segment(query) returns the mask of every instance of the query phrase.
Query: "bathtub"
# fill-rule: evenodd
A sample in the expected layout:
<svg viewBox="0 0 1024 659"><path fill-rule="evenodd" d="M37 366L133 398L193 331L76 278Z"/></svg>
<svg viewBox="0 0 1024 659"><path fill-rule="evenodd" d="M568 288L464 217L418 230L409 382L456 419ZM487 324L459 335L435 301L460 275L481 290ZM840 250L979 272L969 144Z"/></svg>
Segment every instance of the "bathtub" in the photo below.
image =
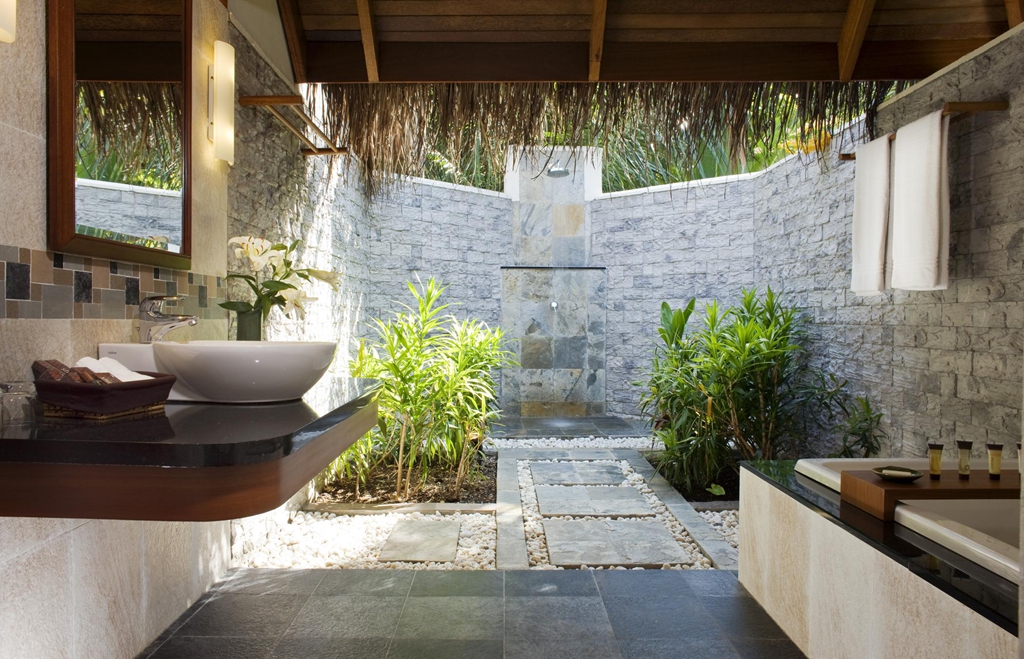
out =
<svg viewBox="0 0 1024 659"><path fill-rule="evenodd" d="M917 500L901 502L896 507L895 522L1014 583L1020 584L1020 499L1007 500ZM863 470L886 465L902 466L926 471L928 467L926 459L811 459L798 461L796 467L797 473L837 493L840 489L841 472L847 470ZM987 460L972 460L972 469L987 469ZM1016 469L1016 459L1004 462L1004 469ZM943 468L956 469L955 461L943 461Z"/></svg>

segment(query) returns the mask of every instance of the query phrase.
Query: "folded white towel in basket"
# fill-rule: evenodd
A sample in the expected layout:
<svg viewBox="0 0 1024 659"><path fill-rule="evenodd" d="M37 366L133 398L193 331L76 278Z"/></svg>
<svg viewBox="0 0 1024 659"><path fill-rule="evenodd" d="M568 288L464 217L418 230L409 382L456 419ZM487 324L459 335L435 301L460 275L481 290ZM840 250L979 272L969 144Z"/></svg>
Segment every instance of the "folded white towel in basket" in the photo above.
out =
<svg viewBox="0 0 1024 659"><path fill-rule="evenodd" d="M94 373L108 373L122 382L127 382L152 379L152 377L132 371L113 358L106 357L101 359L97 359L86 357L79 360L74 366L79 367L90 368Z"/></svg>
<svg viewBox="0 0 1024 659"><path fill-rule="evenodd" d="M908 290L942 290L949 287L950 212L947 151L949 118L937 111L898 129L894 146L892 230L892 288Z"/></svg>

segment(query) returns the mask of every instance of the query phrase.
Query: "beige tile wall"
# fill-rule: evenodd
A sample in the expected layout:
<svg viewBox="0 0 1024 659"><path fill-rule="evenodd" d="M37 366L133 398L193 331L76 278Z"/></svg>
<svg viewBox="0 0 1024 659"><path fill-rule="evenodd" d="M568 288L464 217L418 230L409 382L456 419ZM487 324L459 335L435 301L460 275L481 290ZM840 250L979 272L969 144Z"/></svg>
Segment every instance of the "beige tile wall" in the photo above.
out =
<svg viewBox="0 0 1024 659"><path fill-rule="evenodd" d="M230 543L228 522L203 524L0 518L0 657L6 659L133 658L217 579L228 567ZM18 36L15 43L0 45L0 162L0 244L40 250L46 249L45 1L18 2ZM213 159L205 136L206 106L205 70L212 56L213 39L229 40L227 12L218 0L194 0L194 107L194 272L221 277L226 273L226 205L227 165ZM0 319L0 380L24 377L25 365L38 356L69 360L95 351L97 342L129 340L131 320L37 319ZM192 332L196 338L226 338L227 320L203 320ZM39 483L40 487L60 487L59 483Z"/></svg>
<svg viewBox="0 0 1024 659"><path fill-rule="evenodd" d="M901 659L906 657L1011 659L1017 655L1017 638L1013 636L810 509L745 470L741 472L741 512L744 522L740 543L740 581L810 659Z"/></svg>

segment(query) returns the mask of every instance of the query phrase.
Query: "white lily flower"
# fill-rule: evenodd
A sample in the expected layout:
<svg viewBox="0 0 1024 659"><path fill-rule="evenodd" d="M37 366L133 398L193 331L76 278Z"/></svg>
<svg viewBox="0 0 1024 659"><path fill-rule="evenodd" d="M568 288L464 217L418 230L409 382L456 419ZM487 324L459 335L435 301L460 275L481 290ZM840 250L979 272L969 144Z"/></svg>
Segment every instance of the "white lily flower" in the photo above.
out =
<svg viewBox="0 0 1024 659"><path fill-rule="evenodd" d="M272 249L273 243L263 238L251 236L232 237L228 242L229 245L236 245L235 254L236 258L249 260L251 266L254 271L261 271L270 263L279 264L285 256L284 252Z"/></svg>
<svg viewBox="0 0 1024 659"><path fill-rule="evenodd" d="M336 290L340 287L341 281L341 273L314 269L307 269L306 271L309 276L329 284L332 288Z"/></svg>
<svg viewBox="0 0 1024 659"><path fill-rule="evenodd" d="M296 287L282 290L279 294L285 301L285 305L283 311L285 315L289 315L295 310L299 318L304 318L305 312L305 306L310 302L317 300L317 298L308 296L302 291L301 286L304 282L298 277L293 275L285 282Z"/></svg>

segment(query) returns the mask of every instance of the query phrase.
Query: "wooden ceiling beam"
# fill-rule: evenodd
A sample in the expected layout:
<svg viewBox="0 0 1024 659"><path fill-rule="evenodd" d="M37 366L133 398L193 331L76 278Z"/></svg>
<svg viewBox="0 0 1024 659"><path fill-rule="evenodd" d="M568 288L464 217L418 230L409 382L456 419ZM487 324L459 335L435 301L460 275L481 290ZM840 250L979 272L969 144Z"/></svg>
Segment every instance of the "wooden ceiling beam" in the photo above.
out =
<svg viewBox="0 0 1024 659"><path fill-rule="evenodd" d="M298 0L278 0L278 6L287 45L292 65L294 79L297 84L307 82L306 62L307 54L307 45L305 33L302 23L302 16L299 9Z"/></svg>
<svg viewBox="0 0 1024 659"><path fill-rule="evenodd" d="M841 30L838 46L839 68L839 79L845 83L851 80L857 63L875 4L875 0L850 0L846 15Z"/></svg>
<svg viewBox="0 0 1024 659"><path fill-rule="evenodd" d="M1005 4L1008 24L1010 28L1016 27L1018 25L1024 20L1024 0L1005 0Z"/></svg>
<svg viewBox="0 0 1024 659"><path fill-rule="evenodd" d="M368 82L373 83L379 82L377 39L374 32L373 19L370 6L370 0L356 0L363 51Z"/></svg>
<svg viewBox="0 0 1024 659"><path fill-rule="evenodd" d="M607 0L593 0L593 10L591 16L591 28L589 46L589 81L594 82L600 80L600 72L605 36L605 30L607 14Z"/></svg>

